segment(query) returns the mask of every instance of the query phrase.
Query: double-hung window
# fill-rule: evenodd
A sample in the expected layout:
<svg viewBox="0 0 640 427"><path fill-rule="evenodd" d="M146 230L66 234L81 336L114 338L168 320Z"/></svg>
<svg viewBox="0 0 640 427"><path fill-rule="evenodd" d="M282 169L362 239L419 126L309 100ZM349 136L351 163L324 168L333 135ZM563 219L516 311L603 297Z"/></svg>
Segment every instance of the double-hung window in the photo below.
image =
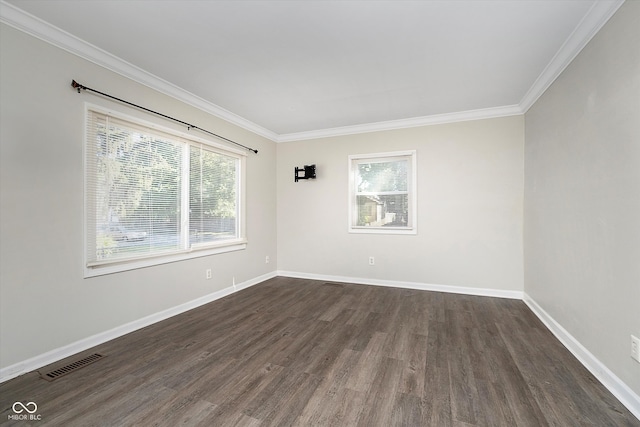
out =
<svg viewBox="0 0 640 427"><path fill-rule="evenodd" d="M404 151L400 152L357 155L349 156L350 184L349 199L349 232L358 233L415 234L417 230L416 225L416 151Z"/></svg>
<svg viewBox="0 0 640 427"><path fill-rule="evenodd" d="M85 276L97 275L232 250L244 249L246 243L243 228L243 183L245 160L244 153L193 136L180 133L92 107L87 109L85 156L85 211L86 261Z"/></svg>

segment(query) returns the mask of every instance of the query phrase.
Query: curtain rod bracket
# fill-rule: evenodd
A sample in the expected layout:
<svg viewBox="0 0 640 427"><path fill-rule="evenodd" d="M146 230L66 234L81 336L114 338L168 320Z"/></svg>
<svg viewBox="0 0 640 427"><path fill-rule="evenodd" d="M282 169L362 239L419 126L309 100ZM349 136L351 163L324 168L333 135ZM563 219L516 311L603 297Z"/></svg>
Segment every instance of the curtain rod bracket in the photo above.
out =
<svg viewBox="0 0 640 427"><path fill-rule="evenodd" d="M259 150L251 148L219 135L207 130L175 118L136 104L96 90L83 85L73 80L72 81L71 86L76 89L79 94L83 90L87 90L109 98L140 109L173 121L181 124L187 127L188 130L194 129L199 130L210 135L236 145L253 152L257 154Z"/></svg>

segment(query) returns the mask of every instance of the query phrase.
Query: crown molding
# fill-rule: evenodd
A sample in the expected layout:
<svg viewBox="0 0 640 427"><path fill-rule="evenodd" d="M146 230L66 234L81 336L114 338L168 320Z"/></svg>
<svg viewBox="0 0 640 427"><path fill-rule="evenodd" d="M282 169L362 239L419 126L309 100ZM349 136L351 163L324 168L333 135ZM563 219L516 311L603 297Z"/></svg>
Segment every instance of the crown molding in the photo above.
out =
<svg viewBox="0 0 640 427"><path fill-rule="evenodd" d="M506 106L434 115L404 119L333 128L279 135L276 142L288 142L331 137L371 132L392 130L433 125L467 121L511 116L523 114L523 110L517 105Z"/></svg>
<svg viewBox="0 0 640 427"><path fill-rule="evenodd" d="M269 139L273 141L277 141L277 134L231 112L217 105L203 99L114 55L75 36L2 0L0 4L0 22L8 25L107 69L174 98L251 132Z"/></svg>
<svg viewBox="0 0 640 427"><path fill-rule="evenodd" d="M545 68L519 103L520 107L525 114L559 76L564 70L582 50L619 8L623 4L625 0L600 0L595 2L549 63Z"/></svg>
<svg viewBox="0 0 640 427"><path fill-rule="evenodd" d="M364 124L285 134L278 134L208 101L76 37L4 1L0 0L0 21L15 28L139 83L186 103L256 134L276 142L288 142L415 127L500 117L524 114L551 85L562 72L626 0L597 0L523 97L519 104L499 107Z"/></svg>

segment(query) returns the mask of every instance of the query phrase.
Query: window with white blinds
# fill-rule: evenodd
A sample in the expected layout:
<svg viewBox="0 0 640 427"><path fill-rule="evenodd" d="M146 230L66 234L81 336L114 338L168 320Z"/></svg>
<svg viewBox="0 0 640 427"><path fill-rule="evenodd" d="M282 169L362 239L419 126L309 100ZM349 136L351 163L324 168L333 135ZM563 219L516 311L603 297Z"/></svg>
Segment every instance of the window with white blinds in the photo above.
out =
<svg viewBox="0 0 640 427"><path fill-rule="evenodd" d="M416 220L416 169L415 150L404 152L382 153L349 156L350 182L349 232L360 233L411 234L417 233Z"/></svg>
<svg viewBox="0 0 640 427"><path fill-rule="evenodd" d="M87 128L85 154L86 186L85 194L86 216L86 268L94 273L118 271L184 258L209 254L208 250L230 247L234 250L245 243L242 228L242 177L244 154L130 119L93 109L87 109Z"/></svg>

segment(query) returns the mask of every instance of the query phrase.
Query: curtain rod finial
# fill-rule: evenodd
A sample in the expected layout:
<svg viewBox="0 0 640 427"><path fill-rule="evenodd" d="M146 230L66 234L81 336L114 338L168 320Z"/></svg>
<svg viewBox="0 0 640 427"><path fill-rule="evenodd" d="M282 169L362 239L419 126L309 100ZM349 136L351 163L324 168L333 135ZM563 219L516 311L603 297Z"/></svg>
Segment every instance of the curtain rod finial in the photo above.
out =
<svg viewBox="0 0 640 427"><path fill-rule="evenodd" d="M72 80L71 86L76 89L79 94L81 91L81 89L84 89L84 86L78 83L74 80Z"/></svg>

